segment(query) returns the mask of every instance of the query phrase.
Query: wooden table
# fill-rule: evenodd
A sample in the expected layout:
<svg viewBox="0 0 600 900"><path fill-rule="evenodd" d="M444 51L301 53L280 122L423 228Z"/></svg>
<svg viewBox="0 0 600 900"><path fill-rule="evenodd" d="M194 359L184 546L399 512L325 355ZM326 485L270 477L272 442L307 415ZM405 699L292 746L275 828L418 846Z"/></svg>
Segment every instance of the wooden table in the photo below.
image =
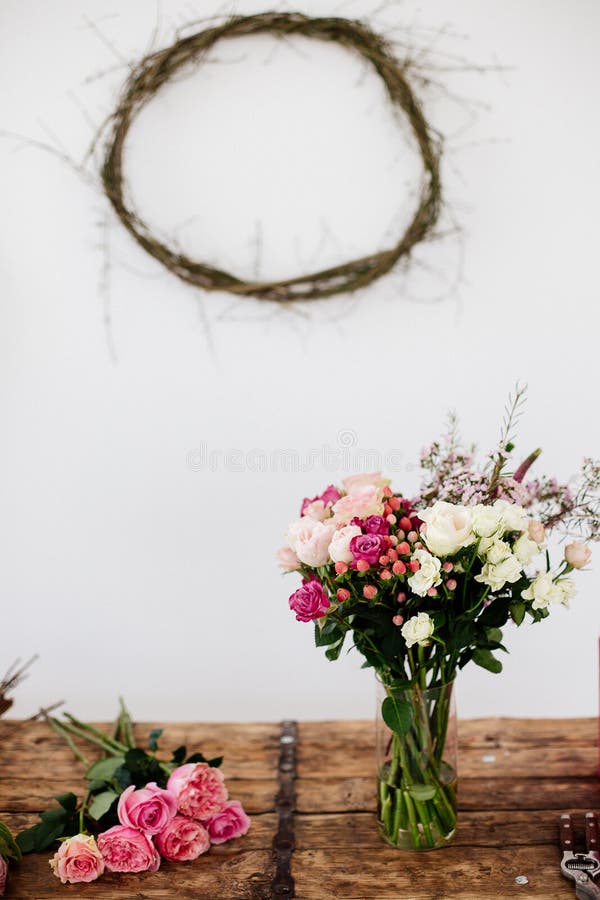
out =
<svg viewBox="0 0 600 900"><path fill-rule="evenodd" d="M459 827L452 846L427 853L397 851L384 845L378 836L374 811L373 723L356 721L303 722L297 728L296 811L292 820L295 844L291 862L297 900L487 900L493 898L574 898L574 889L560 875L556 831L559 812L573 812L582 831L583 812L600 808L597 768L597 725L594 719L556 720L486 719L460 722L459 799ZM182 743L211 755L225 753L224 769L232 798L240 799L253 819L248 836L214 848L192 864L163 864L158 874L106 875L91 885L63 886L49 871L47 854L26 856L19 869L12 872L6 896L20 900L47 900L61 897L150 900L271 900L292 895L275 893L273 842L279 824L274 802L278 789L281 725L271 724L174 724L166 726L162 741L164 753ZM44 724L0 720L0 817L15 831L35 822L37 812L49 806L54 795L71 790L81 795L81 765L71 757L70 752ZM135 729L141 742L154 724ZM514 881L520 875L529 879L523 886Z"/></svg>

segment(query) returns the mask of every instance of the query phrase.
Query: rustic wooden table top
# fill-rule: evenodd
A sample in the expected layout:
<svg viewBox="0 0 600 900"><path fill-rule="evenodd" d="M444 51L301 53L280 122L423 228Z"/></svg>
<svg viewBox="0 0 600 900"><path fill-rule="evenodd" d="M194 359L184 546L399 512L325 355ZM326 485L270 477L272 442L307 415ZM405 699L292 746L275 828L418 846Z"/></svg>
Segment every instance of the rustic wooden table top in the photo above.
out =
<svg viewBox="0 0 600 900"><path fill-rule="evenodd" d="M374 728L371 722L351 721L305 722L297 725L296 810L292 820L295 844L291 864L297 900L488 900L500 898L573 898L575 889L560 876L556 821L561 812L572 812L581 832L584 812L600 808L597 768L597 724L595 719L543 720L488 719L459 722L459 827L452 845L426 854L394 850L379 840L375 817ZM281 726L277 724L167 724L161 743L165 752L183 743L208 755L225 754L224 770L231 796L242 801L253 821L247 836L217 847L191 864L163 864L156 874L128 875L107 874L90 885L61 885L47 866L50 853L27 855L18 869L12 870L6 896L20 900L48 900L61 897L151 900L273 900L291 895L275 891L273 841L279 825L274 801L278 791ZM82 767L45 724L0 720L0 817L15 831L32 824L55 795L71 790L81 795ZM153 723L135 729L142 742ZM520 875L529 879L523 886L514 880Z"/></svg>

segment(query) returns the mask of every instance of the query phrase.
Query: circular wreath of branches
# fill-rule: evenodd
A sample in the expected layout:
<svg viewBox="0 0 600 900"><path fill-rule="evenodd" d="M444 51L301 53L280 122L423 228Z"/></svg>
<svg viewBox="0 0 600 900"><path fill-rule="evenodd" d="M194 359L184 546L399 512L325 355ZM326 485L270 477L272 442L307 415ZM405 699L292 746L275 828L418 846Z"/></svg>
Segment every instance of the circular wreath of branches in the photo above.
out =
<svg viewBox="0 0 600 900"><path fill-rule="evenodd" d="M209 28L179 39L168 48L149 54L138 63L125 83L118 107L111 117L111 127L105 149L101 172L103 188L119 219L139 244L152 256L183 281L207 291L227 291L234 294L281 302L322 298L364 287L386 273L417 244L431 235L439 215L441 204L440 161L441 145L427 123L407 77L408 65L397 60L386 40L359 21L336 17L312 18L299 13L265 13L247 16L234 16L220 26ZM417 143L423 166L423 178L417 208L410 223L395 245L388 249L323 270L300 276L276 281L246 281L218 268L193 260L157 239L126 201L123 167L123 153L128 134L136 115L170 79L183 68L202 61L203 57L220 39L267 33L279 36L297 35L336 43L356 52L369 61L383 81L392 104L400 108L407 117Z"/></svg>

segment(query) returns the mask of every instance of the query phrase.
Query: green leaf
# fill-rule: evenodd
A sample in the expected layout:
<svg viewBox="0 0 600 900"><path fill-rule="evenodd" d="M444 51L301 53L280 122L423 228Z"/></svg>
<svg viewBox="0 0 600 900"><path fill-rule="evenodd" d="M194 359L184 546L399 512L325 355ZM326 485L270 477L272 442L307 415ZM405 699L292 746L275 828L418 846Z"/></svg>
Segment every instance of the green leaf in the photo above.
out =
<svg viewBox="0 0 600 900"><path fill-rule="evenodd" d="M490 605L486 607L478 618L478 623L486 627L498 627L504 625L508 619L510 598L501 597L491 601Z"/></svg>
<svg viewBox="0 0 600 900"><path fill-rule="evenodd" d="M172 756L172 762L177 766L181 765L184 761L186 757L187 751L186 747L187 746L183 745L174 750Z"/></svg>
<svg viewBox="0 0 600 900"><path fill-rule="evenodd" d="M325 653L326 658L330 661L334 661L338 659L342 649L344 641L342 636L342 639L338 643L333 646L328 648Z"/></svg>
<svg viewBox="0 0 600 900"><path fill-rule="evenodd" d="M186 764L191 763L207 763L207 759L201 752L197 751L190 755L185 761Z"/></svg>
<svg viewBox="0 0 600 900"><path fill-rule="evenodd" d="M219 768L222 764L224 758L222 755L208 760L208 764L210 767Z"/></svg>
<svg viewBox="0 0 600 900"><path fill-rule="evenodd" d="M382 705L382 717L387 726L394 732L402 735L406 734L410 730L413 720L413 712L411 704L408 700L400 700L392 695L385 698Z"/></svg>
<svg viewBox="0 0 600 900"><path fill-rule="evenodd" d="M119 795L113 791L105 791L96 795L93 800L88 809L88 812L91 817L97 821L110 810L114 802L118 799Z"/></svg>
<svg viewBox="0 0 600 900"><path fill-rule="evenodd" d="M59 808L52 808L41 813L40 817L43 822L52 825L56 823L65 824L67 817L67 811L61 807Z"/></svg>
<svg viewBox="0 0 600 900"><path fill-rule="evenodd" d="M315 624L315 633L314 638L316 647L330 646L337 643L343 636L343 633L336 623L328 623L329 625L333 624L333 628L326 627L321 631L318 625Z"/></svg>
<svg viewBox="0 0 600 900"><path fill-rule="evenodd" d="M522 623L525 615L526 609L526 604L523 602L517 601L510 604L510 611L511 617L517 626L520 626Z"/></svg>
<svg viewBox="0 0 600 900"><path fill-rule="evenodd" d="M76 811L77 805L77 798L75 794L70 792L64 794L56 796L55 798L62 808L68 812L73 813Z"/></svg>
<svg viewBox="0 0 600 900"><path fill-rule="evenodd" d="M0 855L7 859L12 859L18 862L21 857L21 850L7 826L2 822L0 822Z"/></svg>
<svg viewBox="0 0 600 900"><path fill-rule="evenodd" d="M19 833L16 838L17 845L23 854L25 854L33 851L35 847L35 835L38 825L35 825Z"/></svg>
<svg viewBox="0 0 600 900"><path fill-rule="evenodd" d="M502 671L502 663L494 657L490 650L478 648L474 650L472 658L475 663L489 671L496 674Z"/></svg>
<svg viewBox="0 0 600 900"><path fill-rule="evenodd" d="M413 785L408 788L408 791L412 798L421 801L426 801L432 799L437 793L435 786L421 784L423 785Z"/></svg>
<svg viewBox="0 0 600 900"><path fill-rule="evenodd" d="M160 728L156 728L151 730L148 740L148 749L153 752L156 752L158 749L158 740L163 733L164 729Z"/></svg>
<svg viewBox="0 0 600 900"><path fill-rule="evenodd" d="M486 628L486 636L489 642L494 643L498 643L502 641L502 630L499 628Z"/></svg>
<svg viewBox="0 0 600 900"><path fill-rule="evenodd" d="M92 765L86 772L86 778L92 780L99 780L103 782L111 781L116 770L123 765L125 758L122 756L112 756L100 760Z"/></svg>

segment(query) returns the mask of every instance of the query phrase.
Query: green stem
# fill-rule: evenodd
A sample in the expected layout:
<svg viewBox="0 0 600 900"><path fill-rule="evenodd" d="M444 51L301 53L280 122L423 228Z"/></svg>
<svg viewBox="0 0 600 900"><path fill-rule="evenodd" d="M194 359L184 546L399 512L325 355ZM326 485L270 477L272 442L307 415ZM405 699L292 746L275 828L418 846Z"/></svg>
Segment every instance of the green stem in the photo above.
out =
<svg viewBox="0 0 600 900"><path fill-rule="evenodd" d="M86 768L89 768L91 764L90 760L81 752L74 742L71 737L61 723L53 717L45 716L46 720L54 731L66 742L76 758L86 766Z"/></svg>
<svg viewBox="0 0 600 900"><path fill-rule="evenodd" d="M137 747L133 733L131 717L125 705L123 698L119 697L120 709L120 714L121 736L124 743L131 749Z"/></svg>
<svg viewBox="0 0 600 900"><path fill-rule="evenodd" d="M60 726L71 733L101 748L111 755L120 755L126 752L128 748L124 745L108 737L90 726L86 728L78 726L84 723L71 724L78 721L69 716L69 723L65 722L60 722Z"/></svg>
<svg viewBox="0 0 600 900"><path fill-rule="evenodd" d="M416 850L421 846L421 837L418 828L415 812L415 810L412 799L408 791L404 789L403 793L403 797L408 815L409 825L413 840L413 844Z"/></svg>
<svg viewBox="0 0 600 900"><path fill-rule="evenodd" d="M88 790L86 793L83 801L79 811L79 831L81 834L85 833L85 813L87 808L87 804L92 793Z"/></svg>

